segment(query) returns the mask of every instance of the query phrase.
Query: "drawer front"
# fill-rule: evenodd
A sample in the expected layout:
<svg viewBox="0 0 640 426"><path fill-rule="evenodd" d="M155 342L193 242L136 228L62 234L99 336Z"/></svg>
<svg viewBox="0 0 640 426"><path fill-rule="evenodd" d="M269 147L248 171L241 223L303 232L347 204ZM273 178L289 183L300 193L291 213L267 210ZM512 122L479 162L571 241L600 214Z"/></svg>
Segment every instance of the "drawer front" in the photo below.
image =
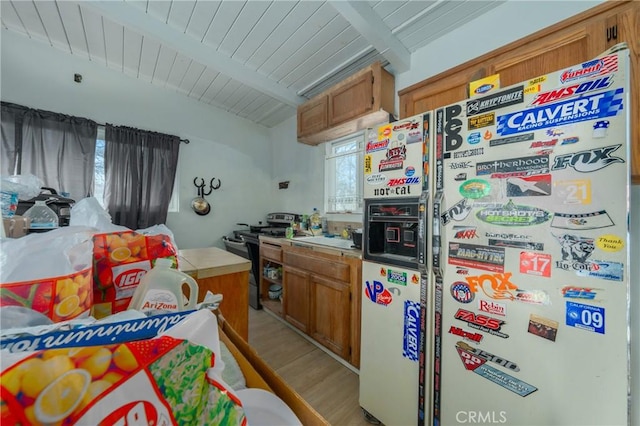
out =
<svg viewBox="0 0 640 426"><path fill-rule="evenodd" d="M316 258L313 257L291 252L284 252L284 263L320 275L345 282L350 282L350 265L331 261L326 259Z"/></svg>
<svg viewBox="0 0 640 426"><path fill-rule="evenodd" d="M260 255L262 256L281 263L282 257L282 249L278 246L274 246L263 244L260 247Z"/></svg>

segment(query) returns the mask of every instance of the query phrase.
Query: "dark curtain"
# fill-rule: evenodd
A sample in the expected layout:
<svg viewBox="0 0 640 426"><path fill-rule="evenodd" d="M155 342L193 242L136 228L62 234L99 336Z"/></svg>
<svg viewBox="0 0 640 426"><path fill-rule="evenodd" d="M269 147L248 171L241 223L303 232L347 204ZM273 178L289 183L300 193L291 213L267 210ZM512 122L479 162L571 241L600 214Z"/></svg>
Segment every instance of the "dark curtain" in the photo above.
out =
<svg viewBox="0 0 640 426"><path fill-rule="evenodd" d="M44 186L53 188L59 192L67 192L70 198L78 200L92 195L95 163L95 149L97 134L97 123L91 120L47 111L32 109L13 104L2 103L2 174L32 174L43 180Z"/></svg>
<svg viewBox="0 0 640 426"><path fill-rule="evenodd" d="M180 137L107 124L105 128L105 204L114 224L122 225L132 229L142 229L153 225L165 223L173 189L174 180L177 167Z"/></svg>

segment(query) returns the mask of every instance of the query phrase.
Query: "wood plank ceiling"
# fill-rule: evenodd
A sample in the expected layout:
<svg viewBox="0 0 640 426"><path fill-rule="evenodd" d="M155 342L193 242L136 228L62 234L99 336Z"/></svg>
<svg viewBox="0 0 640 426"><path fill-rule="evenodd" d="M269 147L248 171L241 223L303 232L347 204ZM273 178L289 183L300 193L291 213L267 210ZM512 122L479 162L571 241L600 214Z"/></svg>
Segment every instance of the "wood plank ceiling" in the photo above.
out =
<svg viewBox="0 0 640 426"><path fill-rule="evenodd" d="M129 76L176 92L268 127L275 126L296 113L296 106L358 70L380 60L391 73L405 72L411 66L411 53L500 4L501 0L337 1L265 1L213 0L135 1L2 0L0 13L3 30L18 32L31 39L100 64Z"/></svg>

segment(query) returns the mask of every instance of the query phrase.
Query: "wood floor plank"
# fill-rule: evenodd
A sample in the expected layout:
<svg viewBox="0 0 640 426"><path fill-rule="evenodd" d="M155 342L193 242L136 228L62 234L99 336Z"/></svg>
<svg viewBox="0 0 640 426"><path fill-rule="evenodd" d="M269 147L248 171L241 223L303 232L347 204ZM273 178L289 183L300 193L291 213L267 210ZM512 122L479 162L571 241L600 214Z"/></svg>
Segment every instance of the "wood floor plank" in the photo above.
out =
<svg viewBox="0 0 640 426"><path fill-rule="evenodd" d="M281 377L333 425L340 426L345 425L364 426L370 424L365 420L359 405L359 375L343 365L327 353L305 339L285 323L273 317L273 315L264 311L249 308L249 343L266 363L272 367Z"/></svg>

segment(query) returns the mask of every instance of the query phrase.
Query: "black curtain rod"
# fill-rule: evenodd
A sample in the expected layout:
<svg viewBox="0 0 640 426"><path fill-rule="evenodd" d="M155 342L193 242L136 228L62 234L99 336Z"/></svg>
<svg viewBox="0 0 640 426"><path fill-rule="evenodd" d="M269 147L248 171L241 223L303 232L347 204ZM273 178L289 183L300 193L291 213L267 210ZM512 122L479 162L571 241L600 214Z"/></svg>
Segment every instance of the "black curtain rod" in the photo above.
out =
<svg viewBox="0 0 640 426"><path fill-rule="evenodd" d="M180 142L182 143L189 144L190 142L190 140L188 139L182 139L181 137ZM96 122L97 125L105 127L104 126L106 125L103 123Z"/></svg>

